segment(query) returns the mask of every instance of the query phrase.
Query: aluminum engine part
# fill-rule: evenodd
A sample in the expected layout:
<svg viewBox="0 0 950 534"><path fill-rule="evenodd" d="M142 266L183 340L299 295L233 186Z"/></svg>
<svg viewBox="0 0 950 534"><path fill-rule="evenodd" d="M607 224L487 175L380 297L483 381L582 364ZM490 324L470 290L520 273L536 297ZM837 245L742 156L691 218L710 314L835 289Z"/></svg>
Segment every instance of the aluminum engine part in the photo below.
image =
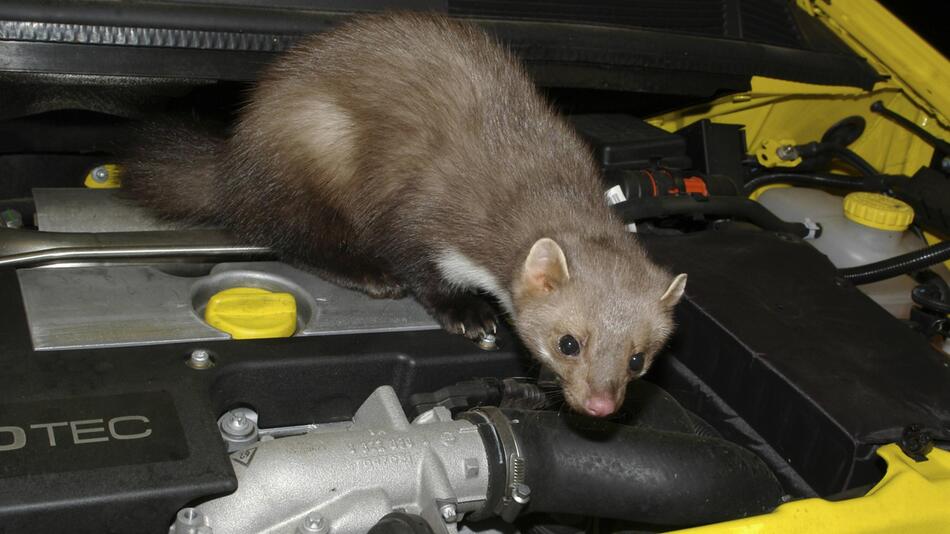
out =
<svg viewBox="0 0 950 534"><path fill-rule="evenodd" d="M65 262L105 262L119 260L169 259L180 260L185 259L207 261L219 261L229 258L249 259L274 256L268 248L241 244L226 232L215 230L191 230L140 232L87 233L48 232L0 227L0 267L22 267Z"/></svg>
<svg viewBox="0 0 950 534"><path fill-rule="evenodd" d="M261 442L230 455L238 481L238 490L233 494L201 504L198 509L215 533L241 534L246 533L293 534L315 517L322 517L321 527L334 534L364 534L387 513L397 509L422 516L437 533L457 533L455 523L466 513L479 510L486 501L489 469L485 447L475 425L467 421L452 421L448 410L437 408L422 414L410 425L392 388L384 385L373 392L354 415L352 422L344 427L334 425L299 435L270 439L267 435L280 435L263 430Z"/></svg>
<svg viewBox="0 0 950 534"><path fill-rule="evenodd" d="M414 299L374 299L362 293L337 286L314 275L277 262L217 263L208 274L197 278L177 276L161 271L159 266L117 265L21 269L17 271L34 347L38 350L51 350L227 339L229 335L213 328L202 320L204 303L216 292L233 287L254 287L293 293L297 302L298 336L324 335L357 332L380 332L436 330L440 327Z"/></svg>
<svg viewBox="0 0 950 534"><path fill-rule="evenodd" d="M91 233L108 232L133 232L184 229L185 225L162 220L154 216L144 209L118 196L116 190L106 189L71 188L34 188L32 192L36 210L36 221L38 229L45 232Z"/></svg>

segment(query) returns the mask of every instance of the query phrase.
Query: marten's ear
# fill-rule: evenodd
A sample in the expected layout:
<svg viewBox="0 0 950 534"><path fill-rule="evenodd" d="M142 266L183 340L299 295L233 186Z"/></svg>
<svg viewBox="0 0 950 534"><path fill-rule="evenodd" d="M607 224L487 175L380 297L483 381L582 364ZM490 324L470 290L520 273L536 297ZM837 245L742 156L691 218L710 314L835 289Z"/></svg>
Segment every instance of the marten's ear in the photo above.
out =
<svg viewBox="0 0 950 534"><path fill-rule="evenodd" d="M676 305L683 295L684 294L687 276L684 272L675 277L666 291L660 299L661 304L671 308Z"/></svg>
<svg viewBox="0 0 950 534"><path fill-rule="evenodd" d="M570 279L565 256L561 248L553 239L543 238L535 242L529 252L524 264L522 276L525 289L536 292L547 293L555 290Z"/></svg>

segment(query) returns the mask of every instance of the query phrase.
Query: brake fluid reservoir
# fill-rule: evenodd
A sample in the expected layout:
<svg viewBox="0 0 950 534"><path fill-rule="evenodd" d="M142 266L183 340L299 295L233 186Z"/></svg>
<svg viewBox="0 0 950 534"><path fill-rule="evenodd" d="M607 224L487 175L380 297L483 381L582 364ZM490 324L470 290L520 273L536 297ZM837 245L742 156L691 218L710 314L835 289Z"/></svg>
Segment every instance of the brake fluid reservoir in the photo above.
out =
<svg viewBox="0 0 950 534"><path fill-rule="evenodd" d="M876 193L852 193L843 198L820 190L785 186L770 188L759 193L757 200L781 219L792 221L803 221L806 217L822 225L822 233L820 237L809 242L828 257L837 268L845 268L868 264L924 248L927 243L908 230L914 216L913 209L904 202ZM857 287L896 317L904 319L908 318L912 304L911 291L916 284L912 278L906 275Z"/></svg>

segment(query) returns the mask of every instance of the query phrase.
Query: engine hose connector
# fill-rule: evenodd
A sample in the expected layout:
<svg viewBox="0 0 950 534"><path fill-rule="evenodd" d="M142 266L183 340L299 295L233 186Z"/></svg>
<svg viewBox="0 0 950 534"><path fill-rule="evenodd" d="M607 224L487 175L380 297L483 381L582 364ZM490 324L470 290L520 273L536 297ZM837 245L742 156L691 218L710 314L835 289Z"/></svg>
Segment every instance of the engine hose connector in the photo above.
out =
<svg viewBox="0 0 950 534"><path fill-rule="evenodd" d="M492 463L496 472L489 482L487 504L480 513L472 518L488 517L495 515L509 522L513 521L529 501L531 489L525 482L526 462L521 445L511 426L511 422L499 408L486 406L461 414L460 418L471 422L478 427L486 444L486 448L490 450L489 457L497 461Z"/></svg>

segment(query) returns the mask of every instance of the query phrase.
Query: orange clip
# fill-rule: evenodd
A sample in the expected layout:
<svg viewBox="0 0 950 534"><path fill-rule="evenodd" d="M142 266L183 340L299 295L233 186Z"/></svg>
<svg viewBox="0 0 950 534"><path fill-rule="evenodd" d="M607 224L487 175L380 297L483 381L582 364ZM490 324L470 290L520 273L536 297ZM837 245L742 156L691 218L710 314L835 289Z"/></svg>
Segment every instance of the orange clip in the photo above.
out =
<svg viewBox="0 0 950 534"><path fill-rule="evenodd" d="M699 177L691 177L683 179L686 194L698 194L709 197L709 194L705 182Z"/></svg>

